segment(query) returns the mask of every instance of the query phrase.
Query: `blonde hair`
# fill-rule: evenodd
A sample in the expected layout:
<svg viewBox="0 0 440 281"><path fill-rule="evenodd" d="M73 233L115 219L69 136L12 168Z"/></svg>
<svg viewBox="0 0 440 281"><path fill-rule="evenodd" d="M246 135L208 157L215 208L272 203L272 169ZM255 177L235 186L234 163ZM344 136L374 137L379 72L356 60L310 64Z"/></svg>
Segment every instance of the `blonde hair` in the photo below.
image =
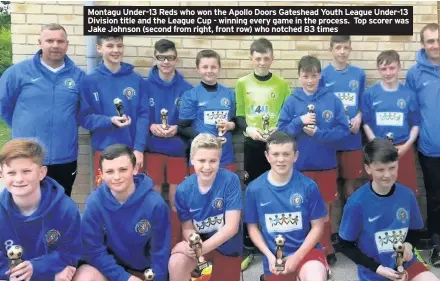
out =
<svg viewBox="0 0 440 281"><path fill-rule="evenodd" d="M31 159L35 164L42 165L45 157L45 153L42 146L37 142L32 140L26 139L15 139L8 142L1 148L0 153L0 164L2 167L5 163L8 165L11 160L20 158Z"/></svg>
<svg viewBox="0 0 440 281"><path fill-rule="evenodd" d="M193 157L197 151L198 150L203 148L206 149L219 149L221 154L222 145L220 140L215 136L211 134L205 133L201 133L203 134L200 134L194 138L191 144L190 156Z"/></svg>

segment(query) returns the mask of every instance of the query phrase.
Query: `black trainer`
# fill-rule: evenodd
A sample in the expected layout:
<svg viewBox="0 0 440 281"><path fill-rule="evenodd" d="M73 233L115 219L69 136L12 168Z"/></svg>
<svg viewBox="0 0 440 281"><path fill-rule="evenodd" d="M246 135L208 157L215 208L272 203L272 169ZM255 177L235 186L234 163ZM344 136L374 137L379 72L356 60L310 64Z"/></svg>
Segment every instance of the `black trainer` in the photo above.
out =
<svg viewBox="0 0 440 281"><path fill-rule="evenodd" d="M327 255L326 260L327 258L327 262L329 266L333 266L337 261L337 258L335 253L334 253Z"/></svg>
<svg viewBox="0 0 440 281"><path fill-rule="evenodd" d="M440 267L440 247L438 244L431 249L430 256L430 263L435 267Z"/></svg>

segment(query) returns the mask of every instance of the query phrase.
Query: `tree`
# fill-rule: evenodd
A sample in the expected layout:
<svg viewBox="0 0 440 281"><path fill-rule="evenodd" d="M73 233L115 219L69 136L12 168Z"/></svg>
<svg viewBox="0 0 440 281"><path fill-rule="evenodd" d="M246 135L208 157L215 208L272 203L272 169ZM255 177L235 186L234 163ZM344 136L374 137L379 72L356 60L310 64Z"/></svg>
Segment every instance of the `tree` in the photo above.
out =
<svg viewBox="0 0 440 281"><path fill-rule="evenodd" d="M9 10L10 6L10 1L0 1L0 77L6 69L12 65L12 50L11 33L10 29L11 21Z"/></svg>

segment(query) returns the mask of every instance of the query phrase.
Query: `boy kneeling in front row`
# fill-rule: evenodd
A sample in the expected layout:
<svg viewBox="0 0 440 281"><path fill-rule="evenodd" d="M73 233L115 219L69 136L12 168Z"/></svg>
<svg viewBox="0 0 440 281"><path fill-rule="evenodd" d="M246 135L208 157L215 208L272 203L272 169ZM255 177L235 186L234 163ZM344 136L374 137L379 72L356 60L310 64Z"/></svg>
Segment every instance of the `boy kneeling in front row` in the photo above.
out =
<svg viewBox="0 0 440 281"><path fill-rule="evenodd" d="M170 251L170 216L168 207L160 194L153 190L154 183L151 178L142 173L138 175L138 168L133 150L124 145L112 145L103 150L100 155L99 164L102 172L103 184L88 196L82 220L82 238L84 250L83 264L78 269L73 281L144 281L144 270L151 269L155 275L154 281L165 281L167 277L167 267Z"/></svg>
<svg viewBox="0 0 440 281"><path fill-rule="evenodd" d="M364 156L365 170L373 179L361 187L349 198L345 206L339 232L341 244L341 252L355 262L358 266L358 275L360 280L377 281L393 280L406 281L436 281L440 280L421 263L413 252L413 247L420 240L418 230L423 229L423 223L418 205L414 194L411 189L396 182L398 171L398 149L388 140L376 138L364 146Z"/></svg>
<svg viewBox="0 0 440 281"><path fill-rule="evenodd" d="M248 226L249 235L253 242L264 255L263 264L266 281L294 281L298 278L302 281L322 281L327 280L329 268L323 249L319 242L323 232L325 219L327 215L326 207L318 187L316 183L308 177L293 168L299 153L296 146L296 142L286 133L277 130L267 140L265 155L271 167L269 171L264 173L249 184L246 191L244 219Z"/></svg>
<svg viewBox="0 0 440 281"><path fill-rule="evenodd" d="M177 244L172 251L169 264L170 281L190 281L191 273L197 265L197 254L200 253L200 249L195 251L191 246L190 242L196 232L200 235L201 239L197 245L201 247L201 253L203 260L212 262L212 272L210 281L239 281L241 270L241 257L243 245L242 231L240 222L242 205L242 197L240 181L236 174L224 168L219 168L222 150L221 141L214 135L202 133L195 137L191 144L190 159L195 171L178 186L175 197L175 204L180 221L181 220L184 241Z"/></svg>

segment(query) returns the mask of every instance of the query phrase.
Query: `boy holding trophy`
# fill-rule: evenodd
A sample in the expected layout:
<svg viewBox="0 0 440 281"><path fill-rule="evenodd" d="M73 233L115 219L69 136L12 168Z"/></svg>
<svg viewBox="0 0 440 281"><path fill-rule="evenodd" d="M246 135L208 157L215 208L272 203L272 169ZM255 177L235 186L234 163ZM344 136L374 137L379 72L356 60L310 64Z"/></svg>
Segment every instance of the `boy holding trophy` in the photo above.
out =
<svg viewBox="0 0 440 281"><path fill-rule="evenodd" d="M271 42L263 37L254 41L250 47L250 59L252 63L253 72L243 77L239 78L236 84L236 106L237 124L239 128L245 134L244 145L244 184L247 184L258 177L271 168L264 155L265 147L265 141L270 134L275 130L281 108L290 93L289 85L287 81L278 75L270 71L271 66L274 60L274 55L273 46ZM248 235L246 226L244 229L244 251L242 265L242 270L244 270L252 263L254 256L253 252L254 246Z"/></svg>
<svg viewBox="0 0 440 281"><path fill-rule="evenodd" d="M222 151L221 141L215 135L207 134L200 134L192 141L190 157L195 173L186 178L178 187L175 200L178 215L182 223L183 235L183 241L179 243L173 248L169 264L170 281L177 281L188 280L192 277L199 277L201 271L208 266L208 260L213 263L212 272L210 281L239 281L242 246L243 241L240 219L241 221L242 198L240 180L236 174L224 168L219 168Z"/></svg>
<svg viewBox="0 0 440 281"><path fill-rule="evenodd" d="M167 281L167 267L170 251L170 227L169 210L161 195L154 191L152 179L143 173L138 173L135 156L132 149L124 145L113 145L106 148L100 155L99 164L103 172L103 184L89 195L87 200L82 220L82 239L84 247L84 254L82 264L77 271L74 281L142 281L154 277L154 281Z"/></svg>
<svg viewBox="0 0 440 281"><path fill-rule="evenodd" d="M247 224L249 235L253 242L264 255L263 262L265 281L293 281L298 277L303 281L322 281L327 280L328 267L324 253L319 243L324 227L324 223L327 213L325 205L319 190L315 182L293 168L299 154L297 150L295 141L284 132L276 131L267 139L265 155L272 168L253 181L247 186L245 199L244 220Z"/></svg>
<svg viewBox="0 0 440 281"><path fill-rule="evenodd" d="M218 137L222 144L222 150L220 164L221 167L232 171L236 170L235 158L233 150L232 133L236 126L235 121L235 97L232 90L218 83L217 79L220 72L221 64L220 56L214 50L201 50L196 57L196 64L197 70L201 77L200 83L194 88L188 91L183 95L179 115L179 133L190 140L194 139L199 133L207 133L212 134ZM194 173L194 168L190 161L190 174Z"/></svg>
<svg viewBox="0 0 440 281"><path fill-rule="evenodd" d="M71 280L76 271L76 266L83 252L81 240L81 218L77 205L64 192L64 188L51 178L47 176L47 167L42 165L45 158L45 154L41 145L35 141L22 139L15 139L5 144L2 148L0 154L0 162L2 179L7 188L0 193L0 264L0 280L23 280L42 281L53 280L57 281Z"/></svg>
<svg viewBox="0 0 440 281"><path fill-rule="evenodd" d="M98 36L97 49L104 59L94 72L85 76L80 85L81 98L80 107L80 115L85 117L80 125L91 132L91 145L94 151L95 187L101 184L102 174L99 168L99 162L100 152L112 144L124 144L133 149L136 156L136 164L140 169L143 165L143 155L147 145L148 132L145 128L149 128L148 102L143 79L140 75L133 71L134 65L122 62L124 45L122 36Z"/></svg>
<svg viewBox="0 0 440 281"><path fill-rule="evenodd" d="M162 193L162 186L166 181L169 185L168 196L171 212L171 237L173 246L181 240L180 222L177 216L174 204L174 197L177 185L187 176L188 172L186 155L187 141L177 134L177 128L179 109L181 102L181 97L184 92L192 88L191 84L186 81L181 73L176 70L176 66L178 59L175 43L166 39L161 39L155 43L154 54L156 61L156 65L151 68L146 85L146 91L149 96L149 110L150 134L146 152L144 156L144 162L145 170L154 182L154 188L157 192Z"/></svg>
<svg viewBox="0 0 440 281"><path fill-rule="evenodd" d="M420 231L423 227L423 222L417 201L413 191L407 187L396 182L399 165L399 153L397 148L388 140L381 138L375 138L364 146L364 163L366 171L373 179L361 187L349 198L344 208L339 234L340 238L341 252L357 264L358 268L358 276L360 280L382 281L389 280L414 281L440 281L436 276L425 267L414 252L414 247L420 239Z"/></svg>

